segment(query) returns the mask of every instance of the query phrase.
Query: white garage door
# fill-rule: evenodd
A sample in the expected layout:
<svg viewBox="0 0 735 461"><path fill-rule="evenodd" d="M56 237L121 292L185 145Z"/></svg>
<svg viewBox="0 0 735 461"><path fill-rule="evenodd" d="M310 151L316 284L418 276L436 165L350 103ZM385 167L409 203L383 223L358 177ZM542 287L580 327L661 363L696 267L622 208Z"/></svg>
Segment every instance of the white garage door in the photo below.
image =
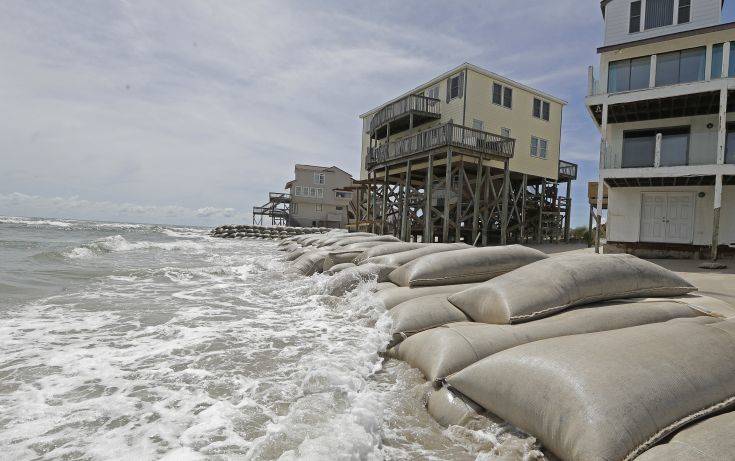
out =
<svg viewBox="0 0 735 461"><path fill-rule="evenodd" d="M651 192L642 194L640 241L645 242L691 243L693 239L694 201L694 194L687 192Z"/></svg>

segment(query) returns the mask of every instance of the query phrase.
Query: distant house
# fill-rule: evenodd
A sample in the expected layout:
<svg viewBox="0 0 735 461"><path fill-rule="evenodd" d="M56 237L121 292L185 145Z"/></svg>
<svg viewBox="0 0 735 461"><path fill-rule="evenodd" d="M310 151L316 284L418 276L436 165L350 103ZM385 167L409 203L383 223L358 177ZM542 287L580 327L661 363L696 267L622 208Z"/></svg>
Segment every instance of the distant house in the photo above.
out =
<svg viewBox="0 0 735 461"><path fill-rule="evenodd" d="M291 197L289 217L289 224L294 226L343 228L347 226L350 206L353 196L351 191L339 190L351 187L354 181L352 176L345 171L335 166L330 167L296 164L294 171L294 179L288 182L285 187L290 193Z"/></svg>
<svg viewBox="0 0 735 461"><path fill-rule="evenodd" d="M601 134L599 178L609 187L606 251L622 251L650 255L684 254L716 256L730 245L735 245L735 102L735 87L735 23L721 23L722 0L603 0L601 5L604 22L604 44L597 50L600 55L599 80L591 67L586 105Z"/></svg>

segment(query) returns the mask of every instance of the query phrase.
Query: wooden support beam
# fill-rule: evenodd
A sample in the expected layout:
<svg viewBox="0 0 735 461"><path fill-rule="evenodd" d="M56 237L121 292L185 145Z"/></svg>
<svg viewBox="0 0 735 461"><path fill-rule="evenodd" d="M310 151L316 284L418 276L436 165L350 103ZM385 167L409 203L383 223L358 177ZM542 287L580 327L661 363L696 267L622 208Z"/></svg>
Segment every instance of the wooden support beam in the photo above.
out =
<svg viewBox="0 0 735 461"><path fill-rule="evenodd" d="M402 207L401 224L400 237L402 241L409 241L410 239L409 209L409 198L411 187L411 159L406 162L405 178L403 189L404 191L402 199L403 199Z"/></svg>
<svg viewBox="0 0 735 461"><path fill-rule="evenodd" d="M458 172L459 177L457 186L458 191L457 200L455 211L455 242L460 242L461 238L461 229L463 205L463 196L465 176L466 175L464 165L464 157L462 156L459 163Z"/></svg>
<svg viewBox="0 0 735 461"><path fill-rule="evenodd" d="M380 234L385 236L385 219L388 214L388 186L388 167L383 168L383 197L380 197L383 199L382 208L380 216Z"/></svg>
<svg viewBox="0 0 735 461"><path fill-rule="evenodd" d="M572 203L571 193L571 189L572 183L569 179L566 184L566 196L565 194L566 201L565 205L566 209L565 211L564 228L564 239L566 243L570 242L571 211L572 209L571 203Z"/></svg>
<svg viewBox="0 0 735 461"><path fill-rule="evenodd" d="M491 166L486 167L484 167L485 171L483 189L483 206L482 217L483 221L482 226L482 238L481 236L482 246L488 246L488 239L490 223L490 216L491 212L490 205L490 192L492 177Z"/></svg>
<svg viewBox="0 0 735 461"><path fill-rule="evenodd" d="M600 254L601 225L602 221L603 198L604 190L604 178L603 171L605 168L605 161L607 150L607 136L608 114L608 104L603 102L602 109L601 131L602 135L600 147L598 185L596 211L596 222L597 226L595 240L595 252Z"/></svg>
<svg viewBox="0 0 735 461"><path fill-rule="evenodd" d="M544 220L543 215L543 211L545 203L546 179L542 177L542 181L540 186L539 201L539 208L537 236L537 243L541 245L543 238L543 226Z"/></svg>
<svg viewBox="0 0 735 461"><path fill-rule="evenodd" d="M473 202L472 229L472 243L474 246L478 238L480 214L480 198L483 173L483 167L481 158L478 157L476 166L475 183Z"/></svg>
<svg viewBox="0 0 735 461"><path fill-rule="evenodd" d="M425 186L425 198L424 221L424 234L423 241L429 243L433 243L433 230L432 207L432 197L434 173L433 172L433 155L429 155L428 160L427 178Z"/></svg>
<svg viewBox="0 0 735 461"><path fill-rule="evenodd" d="M445 184L444 207L442 226L442 242L448 242L449 234L449 218L450 204L449 204L452 186L452 152L450 147L447 151L445 169L446 167L445 178Z"/></svg>
<svg viewBox="0 0 735 461"><path fill-rule="evenodd" d="M502 194L501 226L501 245L507 245L507 234L509 214L509 200L510 178L509 160L507 158L504 163L504 178Z"/></svg>
<svg viewBox="0 0 735 461"><path fill-rule="evenodd" d="M590 204L589 209L589 214L588 233L588 237L587 246L589 249L592 245L592 237L593 239L592 233L593 227L594 209L593 205Z"/></svg>
<svg viewBox="0 0 735 461"><path fill-rule="evenodd" d="M520 213L521 213L519 229L519 235L520 243L525 243L525 232L527 212L527 184L528 178L527 174L522 174L521 193L521 208Z"/></svg>

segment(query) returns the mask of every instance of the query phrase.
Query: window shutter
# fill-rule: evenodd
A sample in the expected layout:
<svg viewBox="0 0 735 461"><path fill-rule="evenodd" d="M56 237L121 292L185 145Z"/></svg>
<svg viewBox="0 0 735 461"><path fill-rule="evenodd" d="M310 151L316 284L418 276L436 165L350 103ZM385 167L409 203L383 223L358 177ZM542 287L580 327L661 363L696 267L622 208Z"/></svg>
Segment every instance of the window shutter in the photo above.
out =
<svg viewBox="0 0 735 461"><path fill-rule="evenodd" d="M459 86L458 97L461 98L464 96L464 85L465 73L464 71L460 73L459 80Z"/></svg>
<svg viewBox="0 0 735 461"><path fill-rule="evenodd" d="M446 102L449 103L451 95L451 77L449 77L446 82Z"/></svg>

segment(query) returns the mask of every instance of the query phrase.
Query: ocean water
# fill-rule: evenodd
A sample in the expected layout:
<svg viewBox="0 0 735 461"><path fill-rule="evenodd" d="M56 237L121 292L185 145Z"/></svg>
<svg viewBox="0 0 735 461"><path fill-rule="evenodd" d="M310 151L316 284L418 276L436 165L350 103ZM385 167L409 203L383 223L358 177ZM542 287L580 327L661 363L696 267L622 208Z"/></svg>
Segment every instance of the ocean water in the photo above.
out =
<svg viewBox="0 0 735 461"><path fill-rule="evenodd" d="M0 459L138 459L255 459L501 459L514 460L543 458L534 441L505 425L479 421L468 427L441 428L428 414L423 406L428 388L419 372L400 362L382 360L379 353L388 341L388 319L369 291L374 281L367 281L342 297L327 295L326 276L303 277L289 272L274 242L262 240L225 240L208 237L206 229L62 220L0 217Z"/></svg>

